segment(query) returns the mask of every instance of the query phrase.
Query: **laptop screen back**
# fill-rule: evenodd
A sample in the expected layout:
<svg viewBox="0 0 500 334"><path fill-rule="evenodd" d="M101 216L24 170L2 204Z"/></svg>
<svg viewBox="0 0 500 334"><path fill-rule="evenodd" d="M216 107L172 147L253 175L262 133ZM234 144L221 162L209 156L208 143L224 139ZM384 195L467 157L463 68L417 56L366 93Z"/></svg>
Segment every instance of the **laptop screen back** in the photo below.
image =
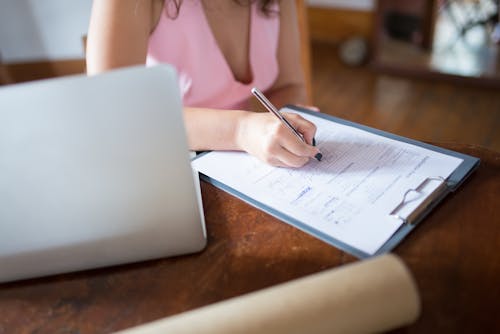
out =
<svg viewBox="0 0 500 334"><path fill-rule="evenodd" d="M0 282L188 253L201 250L206 242L204 223L197 176L193 178L183 120L182 107L175 72L169 65L150 68L139 67L117 70L91 77L77 76L9 86L0 90Z"/></svg>

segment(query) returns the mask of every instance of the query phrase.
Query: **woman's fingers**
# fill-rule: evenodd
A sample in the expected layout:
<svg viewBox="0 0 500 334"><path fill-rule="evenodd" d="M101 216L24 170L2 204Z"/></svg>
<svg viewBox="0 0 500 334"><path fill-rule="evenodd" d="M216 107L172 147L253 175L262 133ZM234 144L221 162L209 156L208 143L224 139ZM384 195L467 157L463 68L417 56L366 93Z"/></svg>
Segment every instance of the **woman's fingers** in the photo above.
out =
<svg viewBox="0 0 500 334"><path fill-rule="evenodd" d="M278 161L279 161L279 165L285 167L292 167L296 168L301 167L307 163L311 157L307 156L303 156L297 155L291 152L285 148L281 147L278 152L275 156Z"/></svg>
<svg viewBox="0 0 500 334"><path fill-rule="evenodd" d="M313 138L316 131L315 125L297 114L284 114L289 122L303 137L305 142L300 138L280 120L270 113L250 113L242 124L239 137L241 138L242 149L271 165L285 167L300 167L307 163L310 158L321 158L321 154L317 147L312 146Z"/></svg>
<svg viewBox="0 0 500 334"><path fill-rule="evenodd" d="M291 113L284 113L284 117L290 122L299 133L301 133L306 142L310 145L314 146L313 139L316 133L316 128L315 124L309 121L297 114Z"/></svg>
<svg viewBox="0 0 500 334"><path fill-rule="evenodd" d="M304 142L292 133L289 129L286 128L281 130L283 132L279 138L279 146L291 154L298 157L309 158L313 158L319 153L319 149L311 145Z"/></svg>
<svg viewBox="0 0 500 334"><path fill-rule="evenodd" d="M277 124L277 127L275 135L277 146L271 154L277 158L282 163L290 167L300 167L307 163L310 158L321 158L320 150L312 145L312 140L316 131L315 125L307 120L296 114L286 114L284 115L291 124L303 137L306 142L297 137L297 135L281 122Z"/></svg>

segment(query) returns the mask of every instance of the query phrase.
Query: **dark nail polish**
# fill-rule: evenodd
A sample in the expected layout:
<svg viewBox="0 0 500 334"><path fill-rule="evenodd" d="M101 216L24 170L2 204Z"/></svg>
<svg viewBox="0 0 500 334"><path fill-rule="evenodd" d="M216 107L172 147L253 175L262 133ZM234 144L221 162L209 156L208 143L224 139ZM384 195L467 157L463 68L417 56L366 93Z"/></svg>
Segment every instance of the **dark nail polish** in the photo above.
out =
<svg viewBox="0 0 500 334"><path fill-rule="evenodd" d="M314 137L313 136L312 142L312 146L316 146L316 142Z"/></svg>
<svg viewBox="0 0 500 334"><path fill-rule="evenodd" d="M321 161L322 157L323 157L322 153L317 153L315 156L315 157L317 161Z"/></svg>

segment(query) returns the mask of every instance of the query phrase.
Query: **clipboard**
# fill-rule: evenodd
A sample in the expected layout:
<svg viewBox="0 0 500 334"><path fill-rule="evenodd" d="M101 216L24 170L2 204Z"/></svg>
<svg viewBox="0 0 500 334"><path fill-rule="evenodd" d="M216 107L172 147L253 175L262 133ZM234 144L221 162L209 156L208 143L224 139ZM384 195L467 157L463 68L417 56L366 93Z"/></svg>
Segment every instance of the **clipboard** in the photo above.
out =
<svg viewBox="0 0 500 334"><path fill-rule="evenodd" d="M328 121L359 129L377 135L424 148L431 151L462 159L460 165L445 179L437 175L430 175L415 187L406 190L399 203L388 214L395 219L401 220L401 225L383 245L373 255L365 252L325 233L299 220L257 200L207 175L200 173L201 179L227 192L282 221L291 225L337 248L360 258L368 258L386 253L394 249L413 229L417 227L434 208L449 194L457 190L479 165L480 159L475 157L390 133L336 117L288 104L285 108L324 119ZM413 193L419 193L428 183L436 183L437 187L406 217L402 217L399 213L407 204L407 197ZM192 159L196 160L211 152L205 152Z"/></svg>

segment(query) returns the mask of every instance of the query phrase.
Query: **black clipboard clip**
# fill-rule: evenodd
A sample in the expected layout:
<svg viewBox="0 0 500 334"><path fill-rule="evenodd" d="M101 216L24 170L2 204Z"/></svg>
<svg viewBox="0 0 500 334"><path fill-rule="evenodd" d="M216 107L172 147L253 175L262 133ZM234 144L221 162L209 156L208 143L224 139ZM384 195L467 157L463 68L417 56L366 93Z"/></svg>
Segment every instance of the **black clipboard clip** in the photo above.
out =
<svg viewBox="0 0 500 334"><path fill-rule="evenodd" d="M444 191L447 191L447 185L446 181L443 177L439 176L433 177L428 177L421 182L416 188L409 189L405 192L401 201L391 212L390 215L397 219L401 220L405 224L413 224L424 211L433 203L435 199L442 195ZM411 193L415 193L422 194L422 190L431 182L439 182L439 186L422 201L417 208L410 213L406 218L399 214L400 212L411 200L407 200L408 195Z"/></svg>

